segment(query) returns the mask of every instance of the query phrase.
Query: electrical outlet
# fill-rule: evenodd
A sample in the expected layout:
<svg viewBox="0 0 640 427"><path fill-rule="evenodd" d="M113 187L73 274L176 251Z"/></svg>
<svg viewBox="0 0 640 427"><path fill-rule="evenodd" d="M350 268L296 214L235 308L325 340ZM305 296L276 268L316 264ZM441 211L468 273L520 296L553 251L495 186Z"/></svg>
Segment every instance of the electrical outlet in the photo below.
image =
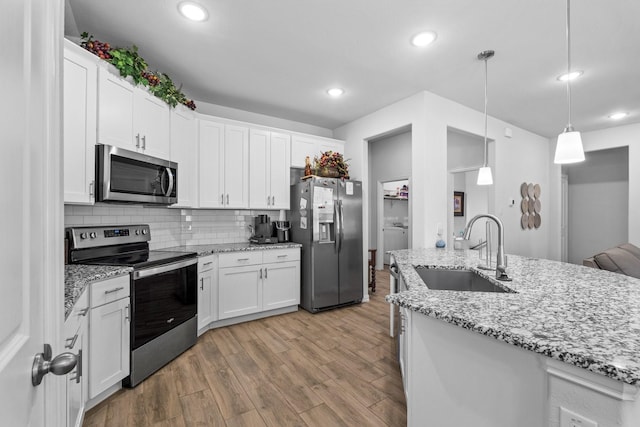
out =
<svg viewBox="0 0 640 427"><path fill-rule="evenodd" d="M560 427L598 427L597 423L583 416L569 410L563 407L560 407Z"/></svg>

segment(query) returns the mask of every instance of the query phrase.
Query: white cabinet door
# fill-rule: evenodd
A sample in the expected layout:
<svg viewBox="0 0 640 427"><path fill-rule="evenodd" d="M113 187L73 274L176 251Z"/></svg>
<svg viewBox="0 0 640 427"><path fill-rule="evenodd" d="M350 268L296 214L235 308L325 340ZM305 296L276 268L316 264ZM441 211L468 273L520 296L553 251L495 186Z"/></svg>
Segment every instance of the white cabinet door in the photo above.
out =
<svg viewBox="0 0 640 427"><path fill-rule="evenodd" d="M234 125L225 125L224 150L224 197L225 208L249 208L249 133L248 128Z"/></svg>
<svg viewBox="0 0 640 427"><path fill-rule="evenodd" d="M64 202L78 204L93 204L95 200L94 192L96 127L97 113L97 64L74 50L79 48L69 41L65 39L64 60L63 108L64 114L63 130L64 152Z"/></svg>
<svg viewBox="0 0 640 427"><path fill-rule="evenodd" d="M295 135L292 137L291 148L291 166L305 168L305 160L308 155L313 166L313 158L319 154L317 140L311 137L299 135Z"/></svg>
<svg viewBox="0 0 640 427"><path fill-rule="evenodd" d="M89 341L90 345L89 378L89 399L93 398L129 375L130 322L129 317L129 297L96 307L91 308Z"/></svg>
<svg viewBox="0 0 640 427"><path fill-rule="evenodd" d="M218 320L218 293L217 278L218 274L217 265L217 255L198 258L198 328L199 334L205 331L207 326L212 322Z"/></svg>
<svg viewBox="0 0 640 427"><path fill-rule="evenodd" d="M250 180L250 209L289 209L290 173L290 136L286 134L271 132L267 130L250 129L250 146L249 150L250 162L249 170Z"/></svg>
<svg viewBox="0 0 640 427"><path fill-rule="evenodd" d="M255 313L262 311L262 270L261 265L251 265L242 267L223 268L219 268L219 320Z"/></svg>
<svg viewBox="0 0 640 427"><path fill-rule="evenodd" d="M204 208L219 208L223 207L224 197L224 189L223 185L224 175L224 169L220 169L220 164L224 168L223 158L224 152L224 126L223 124L205 120L199 120L199 165L198 169L199 207Z"/></svg>
<svg viewBox="0 0 640 427"><path fill-rule="evenodd" d="M268 174L268 169L270 157L269 153L270 149L270 131L262 130L251 129L250 134L249 152L250 162L249 170L250 180L250 209L268 209L270 204L270 186Z"/></svg>
<svg viewBox="0 0 640 427"><path fill-rule="evenodd" d="M411 312L406 308L400 306L400 323L399 350L399 361L404 390L407 401L409 397L409 383L411 375L408 369L409 367L409 357L410 351L409 347L410 343L411 325Z"/></svg>
<svg viewBox="0 0 640 427"><path fill-rule="evenodd" d="M323 153L327 151L337 152L343 154L344 154L344 143L340 141L334 140L319 140L318 147L318 151Z"/></svg>
<svg viewBox="0 0 640 427"><path fill-rule="evenodd" d="M134 151L140 146L140 142L139 137L134 139L134 125L133 121L134 115L134 87L126 81L110 73L107 69L101 68L98 73L99 77L98 90L98 143L107 144Z"/></svg>
<svg viewBox="0 0 640 427"><path fill-rule="evenodd" d="M171 111L170 128L170 140L171 146L170 157L171 161L178 163L178 171L177 188L178 202L170 207L197 207L197 160L198 154L197 121L193 113L186 111L179 107Z"/></svg>
<svg viewBox="0 0 640 427"><path fill-rule="evenodd" d="M134 97L134 131L137 138L138 133L140 140L138 151L148 155L165 159L169 159L170 155L170 113L169 106L162 100L140 88L135 88Z"/></svg>
<svg viewBox="0 0 640 427"><path fill-rule="evenodd" d="M293 261L291 262L284 262L264 265L263 296L263 310L269 310L278 308L298 305L300 301L300 261Z"/></svg>
<svg viewBox="0 0 640 427"><path fill-rule="evenodd" d="M87 387L88 383L86 370L88 366L88 317L89 307L88 290L83 293L74 306L64 324L64 339L65 351L71 352L77 356L77 361L76 366L71 372L66 375L66 403L67 401L66 412L66 426L81 427L85 403L88 395Z"/></svg>
<svg viewBox="0 0 640 427"><path fill-rule="evenodd" d="M291 140L290 135L272 132L270 136L270 160L268 164L268 172L270 187L271 204L270 209L283 209L288 210L290 207L290 180L291 154Z"/></svg>

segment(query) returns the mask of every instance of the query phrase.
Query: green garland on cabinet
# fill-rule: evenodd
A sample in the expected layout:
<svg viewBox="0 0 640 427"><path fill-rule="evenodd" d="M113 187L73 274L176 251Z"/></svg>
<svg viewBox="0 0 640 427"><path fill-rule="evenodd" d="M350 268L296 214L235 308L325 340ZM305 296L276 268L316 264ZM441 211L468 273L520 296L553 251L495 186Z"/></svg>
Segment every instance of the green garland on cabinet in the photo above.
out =
<svg viewBox="0 0 640 427"><path fill-rule="evenodd" d="M145 86L154 95L173 107L182 104L194 111L196 107L194 100L187 99L182 92L181 87L176 87L170 77L165 73L149 71L146 61L139 55L137 46L117 48L111 47L109 43L104 43L94 38L86 32L81 33L82 40L80 46L104 60L115 66L119 71L121 76L126 77L130 76L136 84Z"/></svg>

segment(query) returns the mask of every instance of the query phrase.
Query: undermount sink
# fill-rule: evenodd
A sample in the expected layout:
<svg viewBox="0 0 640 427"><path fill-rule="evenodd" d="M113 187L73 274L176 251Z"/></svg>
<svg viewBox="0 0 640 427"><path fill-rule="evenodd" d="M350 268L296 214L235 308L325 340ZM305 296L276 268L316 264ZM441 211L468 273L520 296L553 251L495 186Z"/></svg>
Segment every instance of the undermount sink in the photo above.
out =
<svg viewBox="0 0 640 427"><path fill-rule="evenodd" d="M493 282L469 270L427 268L413 267L429 289L436 290L468 291L475 292L489 292L512 293L515 292L508 288L494 284Z"/></svg>

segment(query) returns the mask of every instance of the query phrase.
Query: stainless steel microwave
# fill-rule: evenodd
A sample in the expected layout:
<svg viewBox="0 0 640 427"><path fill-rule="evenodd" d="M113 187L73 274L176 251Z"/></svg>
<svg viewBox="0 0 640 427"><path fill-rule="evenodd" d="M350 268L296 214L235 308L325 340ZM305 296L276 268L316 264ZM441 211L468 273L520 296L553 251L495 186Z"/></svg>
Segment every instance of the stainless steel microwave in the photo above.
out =
<svg viewBox="0 0 640 427"><path fill-rule="evenodd" d="M168 205L177 203L177 163L108 145L98 144L96 148L96 179L97 186L96 202L111 202Z"/></svg>

